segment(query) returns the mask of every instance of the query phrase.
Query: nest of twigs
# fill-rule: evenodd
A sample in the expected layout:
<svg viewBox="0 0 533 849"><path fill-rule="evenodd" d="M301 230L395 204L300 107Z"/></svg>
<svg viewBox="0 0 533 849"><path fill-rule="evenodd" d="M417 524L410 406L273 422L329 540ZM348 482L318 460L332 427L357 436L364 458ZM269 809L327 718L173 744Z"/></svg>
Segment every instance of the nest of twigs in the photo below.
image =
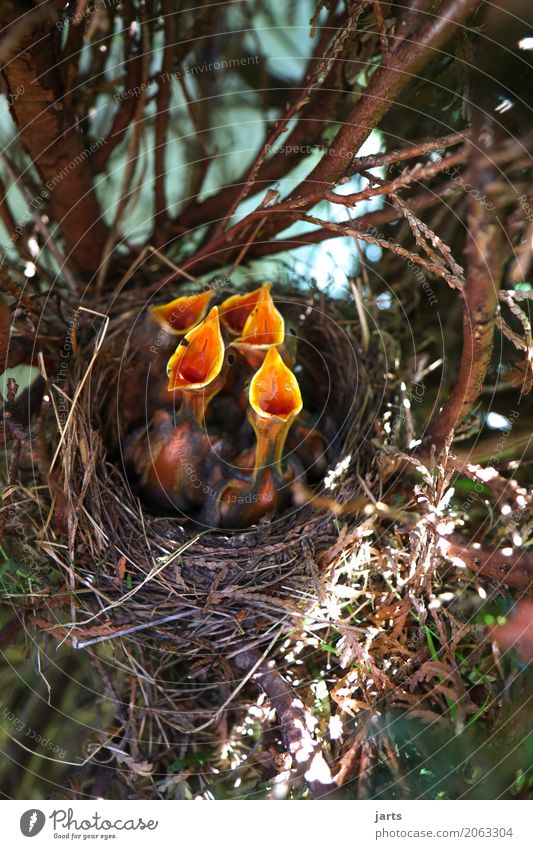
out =
<svg viewBox="0 0 533 849"><path fill-rule="evenodd" d="M66 582L66 592L60 591L48 617L36 616L35 623L77 650L87 651L102 673L106 691L118 705L131 698L132 675L137 681L141 700L131 734L187 748L190 735L207 743L228 705L235 709L238 695L259 664L297 630L310 611L325 602L327 581L357 543L357 498L367 504L380 489L374 423L382 404L387 367L382 338L362 331L353 302L327 300L321 293L282 292L284 309L298 330L302 350L317 356L325 380L310 386L315 407L326 409L335 434L328 445L329 470L326 479L297 493L286 510L248 529L232 532L199 527L176 515L152 513L136 492L124 468L122 449L129 432L147 413L143 408L144 384L140 379L137 405L124 410L121 386L148 348L138 346L137 328L143 328L150 297L138 287L123 292L103 315L97 303L76 310L68 326L68 354L62 348L60 371L51 375L37 426L36 455L47 483L25 491L34 497L42 528L37 550L58 566ZM281 693L276 680L273 698L265 678L259 682L274 701L285 746L290 749L291 729L283 717L283 703L293 703L293 695ZM115 664L112 677L101 665L102 656ZM58 320L56 338L64 339L65 325ZM161 737L160 716L167 731Z"/></svg>
<svg viewBox="0 0 533 849"><path fill-rule="evenodd" d="M296 324L303 351L319 350L325 381L311 385L318 409L326 405L335 430L330 446L328 478L294 498L291 506L256 526L235 532L198 527L179 516L153 513L136 492L124 468L122 448L130 430L146 419L145 383L139 378L138 363L145 361L152 339L143 335L151 291L137 287L121 294L103 315L94 303L63 322L50 316L47 329L50 338L60 339L61 364L53 375L49 348L45 360L49 378L31 457L41 467L41 479L21 491L27 518L38 528L35 559L43 553L59 568L67 586L45 595L36 612L27 606L26 621L86 654L99 671L104 694L116 711L108 732L85 744L85 753L93 758L108 745L141 783L156 769L166 776L158 792L186 792L184 775L172 776L172 764L201 746L213 746L210 766L224 770L240 764L235 753L269 752L269 730L252 746L246 736L259 712L265 721L270 714L249 693L251 680L268 694L266 704L274 708L283 747L306 768L318 747L304 728L309 716L302 704L318 713L305 668L332 629L342 637L335 646L339 664L331 694L340 711L389 706L440 722L441 694L434 680L442 666L435 666L424 644L425 623L432 620L444 646L448 631L467 643L472 626L461 628L455 614L426 603L438 591L456 592L459 578L453 570L436 575L437 566L443 566L434 530L422 514L397 507L388 487L391 473L381 460L396 451L403 420L395 397L395 342L382 327L374 334L360 325L353 302L328 300L313 292L283 291L283 306ZM368 752L364 722L333 779L340 787L352 771L353 751ZM433 506L441 500L446 481L426 476L423 491ZM122 389L131 370L138 383L137 405L125 406ZM472 663L490 663L490 651L482 644L472 652ZM331 784L307 781L312 792L329 792ZM285 680L265 662L276 658ZM477 703L465 701L461 710L475 712ZM359 792L364 793L366 770L361 771ZM460 603L475 605L467 592ZM68 356L63 343L68 322Z"/></svg>
<svg viewBox="0 0 533 849"><path fill-rule="evenodd" d="M108 321L88 313L79 313L76 346L62 391L73 401L55 462L56 509L66 527L71 557L62 564L72 589L91 589L79 595L71 635L78 647L131 634L137 643L149 643L152 648L175 652L198 668L211 668L214 661L253 647L264 648L276 636L293 629L296 615L304 613L320 593L320 577L333 567L339 555L339 537L334 510L317 509L312 500L325 489L322 483L276 517L247 530L232 533L191 527L178 516L151 515L128 481L121 460L121 448L127 431L120 399L121 372L135 361L135 328L143 322L142 299L136 291L114 302ZM327 496L340 505L353 500L374 460L370 438L374 414L382 399L382 382L377 381L377 364L361 347L359 324L344 303L284 293L284 304L296 323L306 351L319 352L325 383L312 389L316 401L335 423L335 437L329 445L329 463L335 483ZM55 548L56 532L51 522L42 543Z"/></svg>

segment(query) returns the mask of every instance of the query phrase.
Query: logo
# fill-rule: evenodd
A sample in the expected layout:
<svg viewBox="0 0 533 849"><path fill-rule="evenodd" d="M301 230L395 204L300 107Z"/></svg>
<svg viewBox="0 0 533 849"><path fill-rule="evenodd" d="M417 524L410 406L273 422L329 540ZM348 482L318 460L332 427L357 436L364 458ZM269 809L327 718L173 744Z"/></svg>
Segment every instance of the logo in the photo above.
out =
<svg viewBox="0 0 533 849"><path fill-rule="evenodd" d="M30 809L22 814L20 821L20 829L23 835L27 837L32 837L40 833L44 826L46 821L45 815L41 810L35 809Z"/></svg>

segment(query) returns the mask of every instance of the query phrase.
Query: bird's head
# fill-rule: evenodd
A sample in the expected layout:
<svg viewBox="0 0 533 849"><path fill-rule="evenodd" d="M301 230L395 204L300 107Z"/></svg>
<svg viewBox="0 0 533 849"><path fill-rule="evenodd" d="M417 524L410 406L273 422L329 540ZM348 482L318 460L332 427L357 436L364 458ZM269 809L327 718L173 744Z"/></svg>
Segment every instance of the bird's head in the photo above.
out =
<svg viewBox="0 0 533 849"><path fill-rule="evenodd" d="M238 295L234 295L226 299L219 307L220 318L224 325L233 336L241 336L243 332L246 322L257 305L263 292L270 292L271 287L271 283L267 283L249 293Z"/></svg>
<svg viewBox="0 0 533 849"><path fill-rule="evenodd" d="M225 348L221 332L218 311L214 306L203 321L187 333L168 363L167 368L169 392L202 390L209 386L220 375L224 361Z"/></svg>
<svg viewBox="0 0 533 849"><path fill-rule="evenodd" d="M252 368L258 368L262 363L269 348L283 343L285 334L285 323L283 317L276 307L270 293L269 288L262 287L257 303L244 325L242 333L232 344L241 354Z"/></svg>
<svg viewBox="0 0 533 849"><path fill-rule="evenodd" d="M293 420L300 412L303 405L298 381L293 373L285 364L276 347L269 347L261 368L255 374L250 384L249 398L251 407L255 414L262 419L270 419L274 418L286 422Z"/></svg>
<svg viewBox="0 0 533 849"><path fill-rule="evenodd" d="M151 307L150 314L153 320L169 335L185 335L200 323L206 314L210 302L213 296L213 291L209 290L196 295L186 295L175 299L163 305Z"/></svg>

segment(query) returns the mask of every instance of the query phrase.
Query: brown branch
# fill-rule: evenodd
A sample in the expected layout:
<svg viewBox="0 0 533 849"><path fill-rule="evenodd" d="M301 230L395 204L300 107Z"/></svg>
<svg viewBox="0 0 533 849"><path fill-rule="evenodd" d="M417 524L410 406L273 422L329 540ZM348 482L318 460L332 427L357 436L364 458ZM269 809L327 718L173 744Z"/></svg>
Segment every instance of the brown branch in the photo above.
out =
<svg viewBox="0 0 533 849"><path fill-rule="evenodd" d="M322 191L322 197L331 202L350 208L367 199L383 195L389 195L401 189L408 188L415 182L421 181L432 177L453 165L463 162L468 154L468 149L461 148L450 156L434 163L417 163L411 170L401 174L391 180L375 185L378 179L370 175L373 183L361 191L349 194L339 195L330 190Z"/></svg>
<svg viewBox="0 0 533 849"><path fill-rule="evenodd" d="M385 22L381 5L381 0L372 0L373 8L380 40L381 47L384 53L388 48L388 40Z"/></svg>
<svg viewBox="0 0 533 849"><path fill-rule="evenodd" d="M463 269L455 260L449 247L431 228L418 218L404 201L397 195L391 195L393 205L405 219L411 230L417 246L421 248L431 261L441 268L441 275L452 287L464 285L464 274Z"/></svg>
<svg viewBox="0 0 533 849"><path fill-rule="evenodd" d="M300 118L280 149L265 161L264 156L253 178L253 192L257 192L283 176L309 153L311 148L320 137L329 118L334 118L339 101L343 95L342 62L337 60L328 72L318 92L310 92L310 103L302 108ZM232 184L223 188L203 201L190 204L174 221L174 233L215 221L226 214L229 207L235 207L236 201L249 178L250 168ZM306 79L316 71L331 35L330 28L333 18L330 12L330 17L324 26L315 51L305 75ZM294 102L300 102L306 85L305 81L295 95Z"/></svg>
<svg viewBox="0 0 533 849"><path fill-rule="evenodd" d="M254 182L254 191L258 191L282 176L304 155L308 155L316 138L322 130L327 120L327 113L315 107L317 118L311 118L309 113L304 113L285 143L284 147L287 152L283 154L277 154L262 164ZM444 136L434 140L391 152L368 155L354 159L352 173L357 174L367 169L395 164L453 146L468 139L468 131ZM226 188L201 203L192 204L185 214L180 215L177 220L184 229L191 228L212 220L220 214L228 203L232 203L244 178L235 184ZM328 90L323 93L328 95L328 107L331 106L331 96L336 93ZM316 196L320 197L324 194L320 192Z"/></svg>
<svg viewBox="0 0 533 849"><path fill-rule="evenodd" d="M396 40L395 49L398 49L402 41L410 36L420 24L423 19L430 4L430 0L402 0L398 13L395 36Z"/></svg>
<svg viewBox="0 0 533 849"><path fill-rule="evenodd" d="M343 195L337 194L327 188L319 187L301 199L289 198L270 207L271 213L307 207L324 199L337 204L352 208L362 201L380 195L392 194L403 188L408 188L415 182L429 179L453 166L463 162L467 157L470 150L466 147L462 147L447 157L435 162L419 162L409 171L404 172L388 182L383 182L373 175L367 175L362 164L362 160L354 160L354 166L350 168L350 173L362 173L371 183L367 188L355 193ZM215 243L218 235L222 232L219 224L210 241ZM371 167L381 164L378 156L368 158L374 161ZM426 148L426 150L435 143L428 143L420 145L414 149ZM393 154L382 156L382 159L392 161ZM398 162L402 153L407 158L404 151L396 152ZM227 218L231 217L235 209L233 208Z"/></svg>
<svg viewBox="0 0 533 849"><path fill-rule="evenodd" d="M11 240L17 232L17 223L13 217L12 213L7 200L7 192L3 180L0 179L0 219L4 226ZM23 259L31 261L32 257L25 239L19 240L18 249L20 255Z"/></svg>
<svg viewBox="0 0 533 849"><path fill-rule="evenodd" d="M77 14L69 17L69 23L67 37L63 50L63 54L61 66L63 76L66 81L66 91L64 100L64 104L67 111L71 110L74 100L74 96L77 92L76 80L78 80L79 68L79 62L81 57L87 25L87 15L79 14L81 10L81 4L77 3Z"/></svg>
<svg viewBox="0 0 533 849"><path fill-rule="evenodd" d="M11 313L6 303L0 298L0 375L4 373L6 370L22 364L32 364L36 355L34 350L35 338L33 335L14 335L11 331Z"/></svg>
<svg viewBox="0 0 533 849"><path fill-rule="evenodd" d="M260 211L254 210L218 239L210 242L189 260L187 266L195 267L201 273L233 259L236 251L243 243L235 241L240 233L248 227L254 226L251 221ZM353 173L362 173L365 169L402 161L461 141L469 138L469 130L461 134L455 134L401 150L383 154L376 154L354 160ZM267 237L259 244L255 244L249 252L249 258L271 255L298 245L313 244L336 235L318 231L296 237L268 242L274 230L284 230L287 224L277 227L268 226L262 235ZM432 205L439 199L459 190L459 184L452 181L432 190L432 194L419 195L408 202L412 210L422 209ZM507 141L491 156L495 165L503 165L511 159L516 159L517 152L528 148L531 140L528 136L520 140ZM364 217L365 226L387 223L396 219L398 215L384 209ZM289 201L284 201L274 207L269 207L269 211L273 214L278 210L294 208ZM234 241L234 248L226 248L228 233ZM322 190L316 192L314 199L318 200L324 197L326 191ZM181 235L187 235L187 228L181 230ZM206 205L219 196L204 201ZM437 171L448 166L445 162ZM344 197L339 195L339 203ZM165 282L171 282L172 278L168 278ZM259 188L259 179L255 188ZM268 160L266 165L275 160ZM196 207L192 203L191 210Z"/></svg>
<svg viewBox="0 0 533 849"><path fill-rule="evenodd" d="M491 356L505 244L505 234L496 214L470 194L468 199L467 240L466 250L467 262L466 282L463 288L463 345L458 376L452 392L429 427L427 441L436 445L440 450L453 436L454 430L468 413L481 391ZM473 162L469 181L483 192L489 192L496 173L491 160L482 156Z"/></svg>
<svg viewBox="0 0 533 849"><path fill-rule="evenodd" d="M307 245L318 244L322 241L345 235L339 232L335 233L328 229L318 229L292 237L262 242L254 245L250 252L250 257L256 258L269 255ZM351 223L357 222L357 225L364 229L369 229L385 225L399 218L399 212L395 209L388 206L378 210L353 219ZM447 183L438 189L418 195L408 201L412 210L420 211L435 205L438 201L458 190L451 183Z"/></svg>
<svg viewBox="0 0 533 849"><path fill-rule="evenodd" d="M248 673L257 666L252 678L265 692L275 711L284 745L291 756L295 768L300 775L304 775L309 788L314 795L329 794L335 787L335 782L331 775L330 769L323 756L318 745L313 739L308 727L308 718L304 705L284 678L275 668L263 662L257 665L261 657L256 650L246 650L235 656L233 660L238 669Z"/></svg>
<svg viewBox="0 0 533 849"><path fill-rule="evenodd" d="M281 150L263 162L254 180L253 192L257 193L285 175L306 156L310 153L312 147L320 136L342 93L341 89L320 89L327 98L326 104L319 105L313 102L310 106L303 110L301 117L294 129L284 142ZM225 214L229 206L234 204L248 175L244 175L230 185L225 187L202 202L195 202L189 205L185 211L177 217L173 223L173 232L181 232L215 221ZM339 73L336 66L331 73Z"/></svg>
<svg viewBox="0 0 533 849"><path fill-rule="evenodd" d="M197 205L197 198L203 186L210 164L215 156L209 154L206 141L205 113L202 114L190 90L183 74L178 79L188 109L189 115L195 131L194 142L197 159L191 176L187 193L188 200L180 214L180 220L187 217L188 210ZM176 228L175 220L169 229L175 232L181 225ZM150 241L154 242L154 234Z"/></svg>
<svg viewBox="0 0 533 849"><path fill-rule="evenodd" d="M0 514L0 538L2 538L7 520L8 516L7 509L11 502L12 498L10 490L15 485L20 463L22 441L28 441L28 435L23 431L20 437L17 432L21 428L14 420L12 416L12 411L15 405L15 398L18 390L18 386L16 382L12 377L7 380L7 393L2 412L2 418L3 432L0 430L0 443L3 437L7 437L10 431L13 444L11 451L11 457L7 477L7 485L4 490L1 500L5 509Z"/></svg>
<svg viewBox="0 0 533 849"><path fill-rule="evenodd" d="M154 178L155 186L154 233L154 242L156 247L163 245L166 241L165 227L167 222L166 170L165 162L169 113L168 112L171 92L170 79L173 69L173 51L175 39L175 32L174 3L169 0L162 0L161 9L164 20L164 34L165 42L163 52L162 72L158 79L157 104L155 123Z"/></svg>
<svg viewBox="0 0 533 849"><path fill-rule="evenodd" d="M21 95L10 99L10 111L19 131L20 142L37 169L48 191L48 201L51 217L58 222L69 252L80 270L87 273L95 273L99 263L101 246L105 239L106 231L92 181L89 150L84 148L82 137L72 118L64 108L65 91L60 71L59 33L50 20L36 20L35 26L30 27L19 42L17 53L2 70L8 93L19 91ZM32 19L32 12L25 16L29 24ZM0 14L0 26L7 23Z"/></svg>
<svg viewBox="0 0 533 849"><path fill-rule="evenodd" d="M144 172L138 177L136 189L132 187L133 179L137 165L142 137L146 130L146 126L143 119L146 101L146 95L150 49L149 27L146 12L141 12L140 23L142 49L141 53L142 59L141 89L139 97L136 101L134 118L127 148L126 163L122 177L120 190L113 221L109 229L107 238L102 250L102 259L99 269L97 281L97 288L101 293L120 229L120 223L125 210L134 197L139 193L144 179Z"/></svg>
<svg viewBox="0 0 533 849"><path fill-rule="evenodd" d="M232 260L243 246L249 244L246 238L237 238L240 232L248 227L252 227L258 216L264 216L265 209L260 207L219 238L217 245L212 245L209 253L205 248L183 263L182 267L157 284L163 286L181 278L193 268L197 275L218 268ZM318 229L313 231L293 236L289 238L275 240L268 238L252 245L248 252L248 259L267 256L311 244L317 244L325 240L346 235L347 234L329 229ZM354 227L371 228L386 224L399 218L398 210L391 208L384 208L354 219L350 222ZM437 189L417 196L410 201L410 205L413 210L421 210L432 206L443 198L458 190L452 183L447 183ZM285 212L291 223L297 218L298 213ZM229 240L231 247L227 247Z"/></svg>
<svg viewBox="0 0 533 849"><path fill-rule="evenodd" d="M443 136L431 141L425 142L390 152L373 154L362 157L357 157L354 161L354 166L353 173L356 174L372 168L387 166L428 154L443 149L453 146L469 138L469 133L467 129L464 132L451 134Z"/></svg>
<svg viewBox="0 0 533 849"><path fill-rule="evenodd" d="M315 193L317 185L331 186L350 169L354 155L396 100L405 87L446 43L456 31L457 27L467 20L480 5L482 0L444 0L437 12L421 26L411 40L403 42L397 50L391 50L383 57L383 61L372 77L368 86L346 119L327 153L292 195L293 199L299 200Z"/></svg>
<svg viewBox="0 0 533 849"><path fill-rule="evenodd" d="M531 587L533 580L533 556L527 550L510 547L506 549L494 549L471 542L466 542L455 535L449 536L440 536L438 542L440 551L457 565L467 568L471 571L483 577L502 582L508 586L521 590L526 590Z"/></svg>
<svg viewBox="0 0 533 849"><path fill-rule="evenodd" d="M143 61L142 51L135 37L132 24L137 20L133 0L126 0L125 4L124 51L124 64L126 68L126 78L122 95L119 99L120 105L114 117L112 128L107 138L106 145L98 149L93 158L93 173L99 173L104 169L113 151L122 141L133 119L137 103L137 97L132 94L139 88L142 79Z"/></svg>
<svg viewBox="0 0 533 849"><path fill-rule="evenodd" d="M353 7L346 21L337 34L332 44L314 70L308 77L307 81L287 108L284 114L274 125L249 171L248 175L225 215L218 223L213 234L213 239L217 238L223 230L226 222L230 220L241 202L247 197L255 183L261 168L270 150L285 131L289 122L309 101L310 94L331 69L332 65L341 53L351 30L355 28L358 20L366 4L363 0L359 0Z"/></svg>
<svg viewBox="0 0 533 849"><path fill-rule="evenodd" d="M338 234L351 237L375 244L396 254L436 275L442 277L453 288L461 289L463 281L453 273L447 270L441 262L436 262L431 259L426 259L379 234L375 235L362 230L357 219L347 223L337 223L324 220L302 213L294 215L296 219L311 223Z"/></svg>
<svg viewBox="0 0 533 849"><path fill-rule="evenodd" d="M401 46L398 50L387 53L364 92L339 131L333 143L316 167L283 204L284 208L307 207L323 196L324 192L352 172L356 152L407 84L456 31L458 25L468 18L480 5L481 0L445 0L438 11L417 33L415 37ZM218 262L222 261L220 254L223 245L220 236L209 240L192 260L195 264L203 261L206 257L218 254ZM274 215L275 206L268 209L272 214L261 235L265 239L273 237L287 226L283 219ZM227 244L231 244L236 235L242 236L246 227L250 226L252 214L236 224L223 234ZM224 261L232 260L231 249L224 253Z"/></svg>

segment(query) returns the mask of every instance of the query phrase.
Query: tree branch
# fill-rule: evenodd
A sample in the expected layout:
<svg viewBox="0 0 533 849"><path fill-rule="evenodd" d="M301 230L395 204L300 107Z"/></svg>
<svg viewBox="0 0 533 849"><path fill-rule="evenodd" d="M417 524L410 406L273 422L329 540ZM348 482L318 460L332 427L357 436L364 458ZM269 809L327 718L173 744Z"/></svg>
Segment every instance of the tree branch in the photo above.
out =
<svg viewBox="0 0 533 849"><path fill-rule="evenodd" d="M467 568L471 571L483 577L501 582L508 586L521 590L526 590L531 587L533 580L533 558L530 553L523 549L510 548L506 549L494 549L471 542L464 541L455 535L439 537L439 548L443 554L457 565Z"/></svg>
<svg viewBox="0 0 533 849"><path fill-rule="evenodd" d="M103 171L112 153L123 139L133 119L137 103L137 96L130 96L130 92L137 90L142 80L143 62L142 50L135 37L133 27L134 23L137 19L133 0L125 0L124 57L124 64L126 68L126 77L123 96L119 97L120 105L114 117L113 124L105 146L99 148L93 158L93 172L98 173Z"/></svg>
<svg viewBox="0 0 533 849"><path fill-rule="evenodd" d="M10 98L10 111L19 131L20 141L37 169L48 191L48 202L51 216L60 226L69 252L81 272L92 273L98 269L101 249L106 233L92 180L89 150L84 148L81 134L64 107L65 88L60 73L59 33L50 19L35 18L35 26L30 26L34 14L30 12L25 16L27 29L17 43L15 56L4 66L2 71L8 92L22 92L16 97ZM0 12L0 27L7 23Z"/></svg>
<svg viewBox="0 0 533 849"><path fill-rule="evenodd" d="M411 40L403 42L397 50L391 50L386 54L357 103L347 117L328 151L315 168L293 193L292 198L299 200L315 193L318 184L327 187L335 183L352 165L354 155L398 97L405 87L422 69L455 32L458 26L468 19L481 4L481 0L444 0L440 8L416 33Z"/></svg>
<svg viewBox="0 0 533 849"><path fill-rule="evenodd" d="M463 300L463 346L458 376L452 392L430 426L426 440L441 448L453 437L454 430L468 413L481 391L491 356L494 330L498 303L498 293L504 257L505 233L495 213L469 193L468 201L469 211L467 222L467 272L462 294ZM496 175L492 161L482 155L475 159L470 172L470 182L482 192L490 192L490 186Z"/></svg>
<svg viewBox="0 0 533 849"><path fill-rule="evenodd" d="M267 159L260 155L255 163L256 169L253 178L253 191L256 192L280 178L284 177L291 169L308 154L311 146L317 142L330 118L334 118L339 101L343 95L342 68L342 61L335 62L329 70L318 92L308 91L309 101L305 107L303 92L308 89L308 81L316 70L323 58L323 54L331 37L334 15L332 10L324 26L313 56L304 76L304 80L295 95L292 105L288 107L288 111L294 112L294 104L301 103L300 118L284 142L282 148ZM249 181L251 169L247 169L246 173L230 185L225 187L202 202L194 201L174 220L174 232L181 231L215 221L227 213L228 208L235 208L237 199ZM284 118L280 118L275 127L283 127L288 119L286 113Z"/></svg>
<svg viewBox="0 0 533 849"><path fill-rule="evenodd" d="M297 772L304 775L311 792L315 795L330 793L335 786L335 782L331 775L330 769L323 756L318 745L313 739L309 730L309 718L301 701L281 674L274 668L263 662L258 667L252 678L265 692L275 711L284 745L291 756ZM250 672L256 666L261 656L256 650L246 650L235 656L234 662L239 671Z"/></svg>
<svg viewBox="0 0 533 849"><path fill-rule="evenodd" d="M216 247L211 246L211 252L200 251L188 260L177 270L173 272L158 285L163 286L188 275L192 268L197 275L221 267L235 257L243 246L249 244L245 238L236 238L232 231L228 231L232 235L231 248L227 246L227 234L222 235ZM347 235L342 232L323 228L282 239L262 239L254 243L247 252L247 259L253 259L294 249L302 246L319 243L325 240ZM351 224L362 229L377 227L397 220L400 216L397 210L389 207L352 219ZM451 183L447 183L437 189L418 195L409 201L412 210L421 210L432 206L458 189ZM265 208L255 211L238 223L239 232L255 222L257 218L265 216ZM298 217L298 212L284 212L292 224Z"/></svg>
<svg viewBox="0 0 533 849"><path fill-rule="evenodd" d="M166 242L165 228L167 221L167 201L165 185L167 177L165 163L170 98L171 92L170 79L173 69L173 53L175 38L174 4L168 0L162 0L161 9L164 19L164 35L165 41L163 53L162 72L158 79L157 106L155 122L154 178L155 186L154 235L155 246L159 247Z"/></svg>
<svg viewBox="0 0 533 849"><path fill-rule="evenodd" d="M307 208L345 176L352 173L357 166L355 156L364 141L395 101L403 89L455 32L458 26L469 17L481 5L481 0L444 0L439 10L420 28L412 39L404 42L395 50L391 48L372 77L368 86L344 122L334 141L313 171L283 203L285 207ZM196 263L219 252L220 246L220 235L209 240L192 260ZM287 226L283 218L271 216L261 234L264 239L273 237ZM224 234L228 245L236 234L242 235L242 222L238 222ZM224 255L224 261L230 261L236 254L229 249ZM263 177L260 168L255 177L255 184ZM239 197L240 188L234 197ZM244 220L248 226L248 216Z"/></svg>

